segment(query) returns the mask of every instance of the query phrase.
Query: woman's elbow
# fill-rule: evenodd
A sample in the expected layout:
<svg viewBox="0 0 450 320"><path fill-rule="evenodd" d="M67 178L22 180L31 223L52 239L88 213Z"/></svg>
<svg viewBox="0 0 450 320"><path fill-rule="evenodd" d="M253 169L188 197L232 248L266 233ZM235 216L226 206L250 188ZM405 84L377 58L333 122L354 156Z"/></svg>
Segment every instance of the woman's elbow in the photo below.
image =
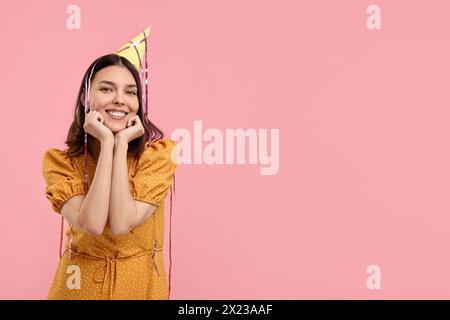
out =
<svg viewBox="0 0 450 320"><path fill-rule="evenodd" d="M126 226L122 224L111 224L110 229L111 229L111 233L116 236L121 236L126 235L130 233L130 229Z"/></svg>
<svg viewBox="0 0 450 320"><path fill-rule="evenodd" d="M86 227L85 226L84 231L87 233L92 236L99 236L103 234L103 230L102 230L99 228Z"/></svg>
<svg viewBox="0 0 450 320"><path fill-rule="evenodd" d="M88 222L83 219L78 219L77 224L80 229L86 233L92 236L99 236L103 234L104 228Z"/></svg>

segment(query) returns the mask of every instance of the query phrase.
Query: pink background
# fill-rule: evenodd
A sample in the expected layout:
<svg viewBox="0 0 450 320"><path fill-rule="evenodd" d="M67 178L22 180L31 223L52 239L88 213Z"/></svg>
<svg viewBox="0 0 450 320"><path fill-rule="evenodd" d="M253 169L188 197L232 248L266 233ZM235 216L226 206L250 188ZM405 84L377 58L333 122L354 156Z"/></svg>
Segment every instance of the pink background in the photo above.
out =
<svg viewBox="0 0 450 320"><path fill-rule="evenodd" d="M176 128L187 128L193 135L193 121L202 120L204 129L280 129L280 169L276 176L260 176L259 165L180 165L176 178L176 198L172 223L173 246L172 299L271 299L340 298L345 299L450 298L449 215L450 150L448 146L450 107L450 25L448 1L194 1L129 1L7 1L0 10L1 68L0 87L3 118L0 130L3 155L1 160L0 299L45 299L58 262L59 218L45 197L41 165L43 153L50 147L63 148L82 75L94 58L114 51L147 25L153 26L150 44L150 119L162 128L168 138ZM66 9L71 3L81 7L81 30L66 29ZM366 7L373 3L381 7L381 30L368 31ZM373 263L381 268L381 290L368 290L366 268ZM168 204L167 200L165 256L168 272Z"/></svg>

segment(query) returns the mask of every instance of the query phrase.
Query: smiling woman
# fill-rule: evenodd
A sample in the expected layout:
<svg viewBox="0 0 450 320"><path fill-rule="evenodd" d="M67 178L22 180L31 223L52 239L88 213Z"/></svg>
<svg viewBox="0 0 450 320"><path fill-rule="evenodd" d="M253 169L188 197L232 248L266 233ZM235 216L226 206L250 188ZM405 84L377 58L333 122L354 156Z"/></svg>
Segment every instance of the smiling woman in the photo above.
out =
<svg viewBox="0 0 450 320"><path fill-rule="evenodd" d="M70 128L66 142L68 148L62 151L55 148L48 149L43 157L42 171L46 184L45 194L53 209L68 221L67 241L48 295L48 299L167 299L170 294L170 276L168 291L162 251L164 240L164 203L169 190L171 202L177 164L172 158L176 145L174 141L164 138L164 134L143 113L141 80L136 67L125 58L116 54L111 54L99 58L93 62L84 75L78 95L73 123Z"/></svg>

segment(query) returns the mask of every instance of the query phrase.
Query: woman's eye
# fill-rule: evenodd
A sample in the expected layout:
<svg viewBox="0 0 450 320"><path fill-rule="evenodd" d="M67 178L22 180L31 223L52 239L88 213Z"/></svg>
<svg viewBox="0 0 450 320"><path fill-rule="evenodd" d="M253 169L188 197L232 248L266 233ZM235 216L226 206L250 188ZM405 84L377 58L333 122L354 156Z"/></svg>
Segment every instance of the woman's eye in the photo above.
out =
<svg viewBox="0 0 450 320"><path fill-rule="evenodd" d="M103 91L108 92L111 90L112 92L111 88L102 88L99 90ZM137 95L137 93L133 91L128 91L129 94Z"/></svg>

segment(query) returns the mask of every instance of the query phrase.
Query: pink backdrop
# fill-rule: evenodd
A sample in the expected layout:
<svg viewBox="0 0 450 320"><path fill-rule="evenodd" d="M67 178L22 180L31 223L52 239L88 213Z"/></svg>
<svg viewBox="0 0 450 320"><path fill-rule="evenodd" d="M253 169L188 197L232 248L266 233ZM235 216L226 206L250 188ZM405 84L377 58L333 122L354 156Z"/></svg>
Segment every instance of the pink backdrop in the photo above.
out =
<svg viewBox="0 0 450 320"><path fill-rule="evenodd" d="M450 259L447 248L450 241L450 150L447 146L450 133L450 41L450 1L260 1L7 1L0 10L1 67L0 88L4 115L0 130L3 153L1 160L0 299L45 299L58 262L59 218L45 197L41 165L43 153L50 147L63 148L81 78L88 65L100 55L112 52L148 25L152 26L150 45L150 117L169 137L177 129L184 128L194 135L194 121L202 121L203 129L214 128L225 134L227 129L279 130L279 171L273 175L260 175L260 164L184 164L179 167L176 178L176 198L172 224L173 246L172 299L260 299L351 298L361 299L426 298L450 298ZM381 8L381 30L368 30L366 8L373 3ZM74 4L81 8L81 30L68 30L66 7ZM381 289L370 290L367 285L369 265L377 265L381 273ZM165 253L168 272L168 204L167 200Z"/></svg>

